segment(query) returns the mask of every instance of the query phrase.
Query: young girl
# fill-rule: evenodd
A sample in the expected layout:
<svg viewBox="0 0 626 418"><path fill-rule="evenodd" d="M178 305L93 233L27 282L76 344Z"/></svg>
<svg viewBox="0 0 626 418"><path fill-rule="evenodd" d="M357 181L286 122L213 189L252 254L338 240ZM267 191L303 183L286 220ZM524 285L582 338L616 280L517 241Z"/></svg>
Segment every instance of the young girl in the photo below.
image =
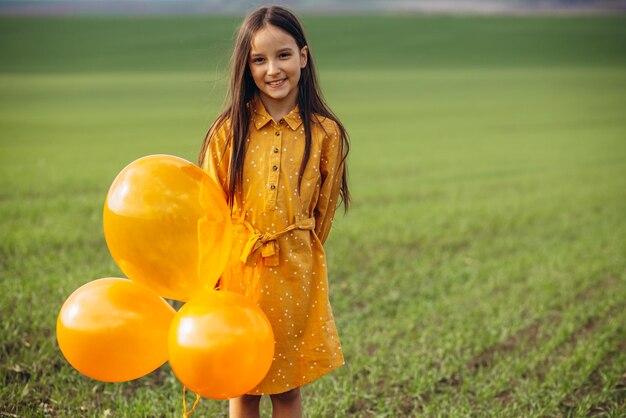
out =
<svg viewBox="0 0 626 418"><path fill-rule="evenodd" d="M220 280L220 288L240 292L255 298L271 322L275 336L275 354L271 368L264 380L248 394L230 401L231 417L259 416L260 395L271 395L274 417L301 417L301 397L299 388L342 365L344 361L328 297L326 261L323 245L329 233L336 207L341 197L346 210L350 199L347 185L345 160L349 145L345 129L323 100L310 50L299 21L290 11L280 7L262 7L251 13L239 29L232 60L232 72L229 90L230 104L212 125L204 141L200 155L200 164L223 189L231 206L235 235L230 261Z"/></svg>

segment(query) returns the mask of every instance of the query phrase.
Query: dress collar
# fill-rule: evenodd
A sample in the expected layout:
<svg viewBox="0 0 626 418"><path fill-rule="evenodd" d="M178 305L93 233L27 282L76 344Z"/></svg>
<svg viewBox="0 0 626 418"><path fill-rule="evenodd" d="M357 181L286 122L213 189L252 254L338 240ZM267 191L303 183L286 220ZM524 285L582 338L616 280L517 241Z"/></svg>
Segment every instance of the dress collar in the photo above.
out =
<svg viewBox="0 0 626 418"><path fill-rule="evenodd" d="M274 119L269 114L257 94L252 100L251 105L253 112L252 118L256 128L260 129ZM302 123L298 106L296 105L294 109L286 115L283 118L289 127L293 130L297 130Z"/></svg>

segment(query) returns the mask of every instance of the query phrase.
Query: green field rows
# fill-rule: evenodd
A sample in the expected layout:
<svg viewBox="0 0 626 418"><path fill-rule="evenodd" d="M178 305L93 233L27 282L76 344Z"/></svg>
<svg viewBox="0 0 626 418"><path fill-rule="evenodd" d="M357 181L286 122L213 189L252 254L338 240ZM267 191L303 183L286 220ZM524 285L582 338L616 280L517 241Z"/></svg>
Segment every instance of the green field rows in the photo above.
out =
<svg viewBox="0 0 626 418"><path fill-rule="evenodd" d="M306 417L496 416L501 417L626 416L626 89L625 18L306 16L305 21L327 99L345 124L353 140L349 164L353 207L346 217L338 216L326 247L329 260L331 298L347 365L303 389ZM96 278L122 275L105 248L101 216L105 195L116 174L129 162L147 154L170 153L195 161L203 135L223 103L229 47L237 19L228 17L102 18L0 18L0 416L120 417L181 415L181 387L168 366L130 383L107 384L88 379L70 367L59 352L55 337L56 315L66 297L79 286ZM203 399L193 416L226 416L226 403Z"/></svg>

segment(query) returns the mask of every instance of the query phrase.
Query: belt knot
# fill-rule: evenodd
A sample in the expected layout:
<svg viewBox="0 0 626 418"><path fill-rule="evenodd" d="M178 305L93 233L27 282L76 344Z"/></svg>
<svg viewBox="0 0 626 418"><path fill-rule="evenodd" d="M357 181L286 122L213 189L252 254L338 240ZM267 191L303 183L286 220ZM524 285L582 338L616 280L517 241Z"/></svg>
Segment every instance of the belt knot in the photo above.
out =
<svg viewBox="0 0 626 418"><path fill-rule="evenodd" d="M308 230L314 230L315 226L315 217L305 218L296 215L296 221L281 231L274 233L261 233L242 217L233 219L235 223L243 224L251 234L243 249L240 260L248 266L256 266L259 257L263 258L264 266L275 266L279 265L279 259L278 254L279 248L277 238L282 235L295 229Z"/></svg>

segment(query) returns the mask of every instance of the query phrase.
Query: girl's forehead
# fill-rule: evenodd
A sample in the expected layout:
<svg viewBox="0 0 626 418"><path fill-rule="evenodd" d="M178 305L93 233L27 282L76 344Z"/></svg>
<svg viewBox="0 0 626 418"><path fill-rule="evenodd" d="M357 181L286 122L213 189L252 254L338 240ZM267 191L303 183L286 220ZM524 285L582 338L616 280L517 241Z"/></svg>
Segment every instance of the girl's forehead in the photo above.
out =
<svg viewBox="0 0 626 418"><path fill-rule="evenodd" d="M256 53L269 52L281 49L288 48L297 49L297 45L295 40L289 33L282 29L271 24L267 24L254 33L251 42L251 53Z"/></svg>

